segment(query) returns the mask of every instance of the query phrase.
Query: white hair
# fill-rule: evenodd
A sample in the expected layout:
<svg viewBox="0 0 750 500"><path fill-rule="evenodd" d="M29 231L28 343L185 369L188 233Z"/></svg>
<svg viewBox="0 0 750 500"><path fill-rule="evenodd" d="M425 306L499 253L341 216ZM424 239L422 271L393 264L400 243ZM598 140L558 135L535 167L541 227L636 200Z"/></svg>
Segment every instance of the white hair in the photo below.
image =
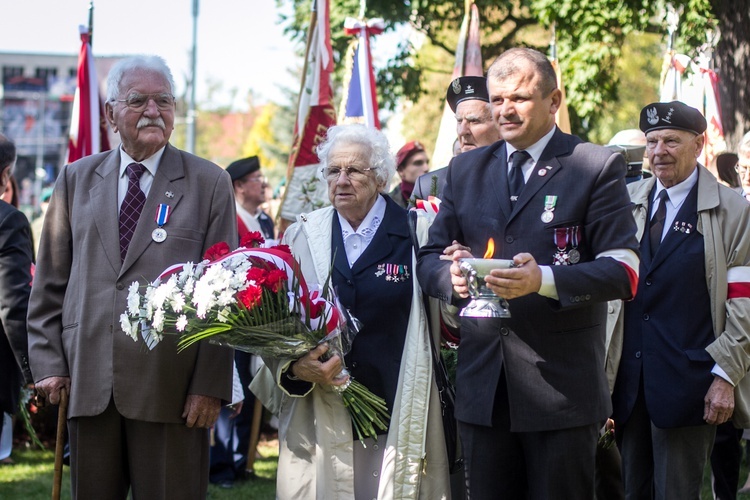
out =
<svg viewBox="0 0 750 500"><path fill-rule="evenodd" d="M738 154L746 159L750 157L750 132L747 132L740 141L738 148Z"/></svg>
<svg viewBox="0 0 750 500"><path fill-rule="evenodd" d="M330 154L337 146L344 144L350 144L361 146L364 152L369 158L368 165L375 174L379 183L387 186L396 171L395 158L391 151L387 138L382 132L376 129L359 124L349 124L330 127L327 132L326 140L317 146L316 150L323 170L327 167Z"/></svg>
<svg viewBox="0 0 750 500"><path fill-rule="evenodd" d="M125 74L131 71L143 70L155 72L161 74L168 83L170 88L170 92L174 94L175 85L172 73L163 58L155 55L137 55L120 60L112 66L107 77L107 101L114 102L120 94L120 85Z"/></svg>

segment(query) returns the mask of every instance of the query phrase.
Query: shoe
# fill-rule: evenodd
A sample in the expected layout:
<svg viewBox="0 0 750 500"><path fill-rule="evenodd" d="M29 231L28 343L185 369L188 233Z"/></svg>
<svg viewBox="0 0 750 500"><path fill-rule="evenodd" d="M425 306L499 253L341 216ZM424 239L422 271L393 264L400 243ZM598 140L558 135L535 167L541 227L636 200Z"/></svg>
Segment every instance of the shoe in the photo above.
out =
<svg viewBox="0 0 750 500"><path fill-rule="evenodd" d="M738 493L741 494L749 494L750 492L750 486L748 485L746 485L744 486L738 490Z"/></svg>
<svg viewBox="0 0 750 500"><path fill-rule="evenodd" d="M3 458L5 459L0 460L0 465L15 465L15 463L13 459L9 457Z"/></svg>
<svg viewBox="0 0 750 500"><path fill-rule="evenodd" d="M252 480L256 479L257 477L254 471L253 470L245 469L245 470L238 474L236 479L241 481Z"/></svg>
<svg viewBox="0 0 750 500"><path fill-rule="evenodd" d="M227 481L222 481L218 483L218 486L223 489L232 489L234 485L233 482L234 481L225 480Z"/></svg>

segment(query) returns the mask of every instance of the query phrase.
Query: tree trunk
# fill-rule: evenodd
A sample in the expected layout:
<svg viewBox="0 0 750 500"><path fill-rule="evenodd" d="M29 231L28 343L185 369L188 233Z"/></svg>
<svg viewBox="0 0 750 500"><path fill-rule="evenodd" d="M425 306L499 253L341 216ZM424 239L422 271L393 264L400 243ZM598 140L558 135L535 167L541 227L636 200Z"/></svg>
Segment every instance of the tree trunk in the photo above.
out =
<svg viewBox="0 0 750 500"><path fill-rule="evenodd" d="M721 103L721 111L725 137L729 151L736 151L739 142L743 135L750 130L750 39L750 0L710 0L720 31L720 38L712 58L719 78L719 91Z"/></svg>

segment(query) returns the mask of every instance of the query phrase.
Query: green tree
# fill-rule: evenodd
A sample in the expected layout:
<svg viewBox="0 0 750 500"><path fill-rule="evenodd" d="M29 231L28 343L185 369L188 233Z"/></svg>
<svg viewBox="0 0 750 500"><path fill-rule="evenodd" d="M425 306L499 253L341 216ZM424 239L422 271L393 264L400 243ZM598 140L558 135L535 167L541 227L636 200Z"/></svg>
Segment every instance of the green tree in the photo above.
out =
<svg viewBox="0 0 750 500"><path fill-rule="evenodd" d="M665 1L640 0L512 0L501 4L494 0L476 0L481 17L483 59L487 62L509 47L524 45L546 50L549 40L549 29L554 23L557 27L558 54L561 61L574 132L587 137L604 114L612 111L604 104L617 102L621 83L618 77L618 66L627 55L625 42L635 33L667 34L664 24ZM750 72L750 0L674 0L673 4L684 9L675 46L676 50L692 55L706 40L706 32L717 28L722 35L713 55L713 63L720 76L720 88L725 131L731 144L735 144L744 131L750 129L750 94L746 85ZM383 17L389 30L399 23L408 22L426 36L432 46L441 48L450 55L455 49L455 39L464 11L464 0L381 0L367 3L366 17ZM424 92L429 68L423 59L415 58L413 47L405 40L399 51L378 74L380 105L392 109L401 96L416 103ZM339 59L348 41L342 28L345 16L357 16L360 0L331 0L331 27L335 58ZM294 10L287 20L287 33L298 39L304 39L309 20L310 0L277 0L277 4L293 2ZM635 57L653 57L651 49L648 55Z"/></svg>

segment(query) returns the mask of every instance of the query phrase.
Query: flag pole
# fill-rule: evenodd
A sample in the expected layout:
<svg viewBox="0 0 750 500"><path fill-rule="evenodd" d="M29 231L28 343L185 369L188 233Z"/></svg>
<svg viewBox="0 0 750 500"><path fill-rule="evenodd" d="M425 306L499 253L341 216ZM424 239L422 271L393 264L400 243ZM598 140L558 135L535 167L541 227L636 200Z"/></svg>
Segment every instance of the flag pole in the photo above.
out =
<svg viewBox="0 0 750 500"><path fill-rule="evenodd" d="M316 0L312 0L312 7L309 27L308 30L304 57L304 61L300 88L296 110L296 116L298 117L306 82L306 77L309 64L308 58L312 43L313 29L317 22L317 4ZM298 151L293 149L289 157L287 178L291 179L291 174L295 164Z"/></svg>
<svg viewBox="0 0 750 500"><path fill-rule="evenodd" d="M89 40L89 44L93 49L93 21L94 7L93 0L89 2L89 13L88 24Z"/></svg>

